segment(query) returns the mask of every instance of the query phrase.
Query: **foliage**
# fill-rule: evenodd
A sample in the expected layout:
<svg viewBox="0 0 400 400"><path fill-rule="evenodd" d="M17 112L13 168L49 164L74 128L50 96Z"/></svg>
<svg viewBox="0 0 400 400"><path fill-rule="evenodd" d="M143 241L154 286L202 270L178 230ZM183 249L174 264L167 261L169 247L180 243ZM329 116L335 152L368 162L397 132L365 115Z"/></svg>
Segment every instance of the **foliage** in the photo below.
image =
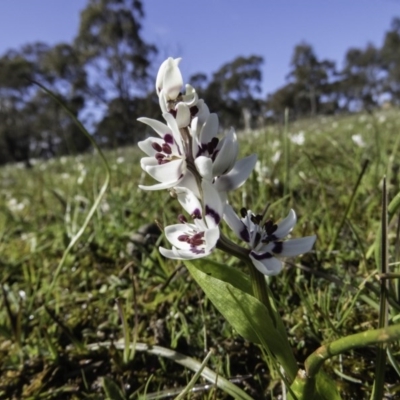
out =
<svg viewBox="0 0 400 400"><path fill-rule="evenodd" d="M178 210L167 192L150 193L137 190L137 184L143 180L138 163L141 154L133 147L105 153L112 170L110 188L81 239L72 250L53 290L49 290L55 271L66 247L83 223L104 179L102 166L98 156L82 155L32 161L32 169L25 169L20 163L0 168L0 265L2 269L2 306L0 313L1 356L0 360L0 398L104 399L104 387L132 399L165 395L176 387L175 397L191 381L192 373L171 361L143 351L124 353L120 348L125 335L121 318L126 322L128 341L156 344L202 360L209 348L216 349L206 365L222 377L231 378L254 399L276 398L282 392L277 372L266 368L268 357L240 337L220 316L182 265L160 257L155 241L162 242L163 238L139 228L156 219L161 223L177 216ZM300 218L295 235L318 233L316 252L288 262L282 275L269 278L269 286L277 299L277 308L288 327L288 337L295 349L295 357L301 365L315 349L346 334L357 334L377 327L377 309L379 290L373 253L368 251L376 239L380 218L380 182L383 175L387 176L390 201L400 189L398 155L400 122L397 109L350 116L321 117L295 122L289 126L290 154L290 175L289 197L282 200L285 167L282 157L282 126L276 125L241 136L243 155L255 150L261 155L260 164L245 187L229 199L236 210L244 204L260 210L270 201L269 216L277 218L284 216L288 206L294 205ZM326 360L325 370L336 382L343 399L368 398L374 377L375 347L368 347ZM399 378L391 362L385 368L385 392L398 397ZM398 263L397 222L395 217L389 225L389 262ZM228 398L221 390L212 388L207 392L201 378L195 386L199 398ZM341 219L349 203L363 163L367 157L370 161L342 226ZM246 273L238 261L225 259L217 250L212 259ZM398 300L390 304L389 326L397 320ZM389 348L395 360L399 355L396 343ZM340 226L335 247L327 251ZM398 297L397 283L393 278L391 288ZM304 145L297 144L300 133L304 135ZM391 272L396 273L399 266L391 265ZM108 341L110 346L97 346Z"/></svg>

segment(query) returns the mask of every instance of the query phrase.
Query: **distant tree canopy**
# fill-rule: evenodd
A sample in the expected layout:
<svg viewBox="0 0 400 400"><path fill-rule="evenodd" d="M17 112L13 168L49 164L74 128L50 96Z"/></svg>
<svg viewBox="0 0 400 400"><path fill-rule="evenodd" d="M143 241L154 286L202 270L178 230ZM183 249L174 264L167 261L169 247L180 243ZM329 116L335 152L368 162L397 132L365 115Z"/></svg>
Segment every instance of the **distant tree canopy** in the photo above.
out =
<svg viewBox="0 0 400 400"><path fill-rule="evenodd" d="M52 90L77 117L89 127L98 143L104 147L114 147L135 143L144 137L147 129L135 120L143 115L159 119L158 99L154 90L154 73L159 63L156 46L145 41L142 36L142 26L145 17L142 0L89 0L81 15L79 29L73 42L50 46L44 43L31 43L0 55L0 163L23 161L29 167L32 156L46 158L85 151L90 148L90 144L63 110L33 82L38 81ZM211 111L218 113L222 128L252 129L270 121L280 121L287 107L294 118L375 109L386 101L400 105L400 18L394 18L380 48L368 43L364 48L349 48L344 57L343 69L338 69L334 61L319 58L309 43L300 43L295 46L289 66L286 84L263 99L261 91L264 60L260 55L239 56L223 65L210 76L201 71L191 76L189 81L206 101Z"/></svg>

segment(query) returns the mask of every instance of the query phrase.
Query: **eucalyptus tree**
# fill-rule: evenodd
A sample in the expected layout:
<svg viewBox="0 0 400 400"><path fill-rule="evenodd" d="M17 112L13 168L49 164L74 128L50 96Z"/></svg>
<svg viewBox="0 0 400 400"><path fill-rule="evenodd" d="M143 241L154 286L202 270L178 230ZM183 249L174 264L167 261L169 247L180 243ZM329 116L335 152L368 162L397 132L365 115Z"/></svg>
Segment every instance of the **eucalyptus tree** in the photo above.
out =
<svg viewBox="0 0 400 400"><path fill-rule="evenodd" d="M384 89L388 92L393 102L399 104L400 102L400 18L396 18L392 19L391 28L385 35L384 42L381 50L382 66L386 73L384 85Z"/></svg>
<svg viewBox="0 0 400 400"><path fill-rule="evenodd" d="M23 47L22 51L12 50L8 51L0 57L0 163L15 161L25 161L28 166L31 149L31 141L35 133L32 123L35 115L31 107L26 107L36 91L32 82L38 76L37 59L48 49L42 42L37 44Z"/></svg>
<svg viewBox="0 0 400 400"><path fill-rule="evenodd" d="M141 33L144 14L143 6L141 0L89 0L87 7L81 13L79 32L75 40L75 44L81 55L91 79L89 80L91 91L98 105L103 105L105 112L102 123L98 126L108 126L112 129L100 129L98 133L102 142L109 145L118 145L135 140L135 111L138 96L144 98L144 94L149 90L149 70L152 58L156 53L156 47L145 42ZM119 133L115 136L112 128L114 124Z"/></svg>
<svg viewBox="0 0 400 400"><path fill-rule="evenodd" d="M365 49L353 48L349 49L346 53L344 67L340 74L340 87L341 93L345 102L345 106L347 110L352 111L360 109L370 109L376 106L379 102L379 98L383 91L383 74L381 54L380 49L369 43Z"/></svg>
<svg viewBox="0 0 400 400"><path fill-rule="evenodd" d="M0 58L0 124L1 162L16 161L24 161L29 165L29 157L49 157L70 152L79 152L87 149L89 143L77 130L76 125L56 103L33 82L38 82L50 89L71 109L76 116L82 111L85 104L86 74L79 62L78 57L74 49L69 44L60 44L52 47L40 42L24 45L21 49L9 51Z"/></svg>
<svg viewBox="0 0 400 400"><path fill-rule="evenodd" d="M191 81L197 84L199 83L201 88L200 92L204 92L204 94L211 110L219 110L218 114L222 115L226 126L237 125L239 124L243 126L244 121L245 128L249 128L250 119L259 115L261 111L261 100L258 98L261 92L262 72L261 68L264 61L262 57L257 55L252 55L248 57L239 56L232 61L224 64L214 74L209 82L203 74L198 74L192 77ZM240 115L244 118L241 120Z"/></svg>
<svg viewBox="0 0 400 400"><path fill-rule="evenodd" d="M311 115L315 115L319 110L320 104L324 96L330 95L331 80L335 74L335 63L329 60L319 60L310 44L304 43L295 46L290 65L292 69L287 76L288 81L294 85L291 87L295 89L295 107L298 114L306 114L308 111Z"/></svg>

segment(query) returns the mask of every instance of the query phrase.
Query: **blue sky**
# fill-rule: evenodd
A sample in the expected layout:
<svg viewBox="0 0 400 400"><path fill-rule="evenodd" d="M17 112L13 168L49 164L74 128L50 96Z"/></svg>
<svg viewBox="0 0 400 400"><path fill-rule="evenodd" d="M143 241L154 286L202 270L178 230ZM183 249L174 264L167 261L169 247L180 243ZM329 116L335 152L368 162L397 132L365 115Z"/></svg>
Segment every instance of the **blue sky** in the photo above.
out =
<svg viewBox="0 0 400 400"><path fill-rule="evenodd" d="M168 56L183 57L181 67L185 77L197 72L211 73L227 62L239 55L259 54L266 60L263 69L264 81L263 85L264 93L270 92L284 84L294 46L302 41L306 41L313 45L318 57L333 59L341 66L346 50L350 47L363 47L369 42L381 45L385 31L389 29L392 18L400 15L400 0L204 0L200 1L180 0L143 0L146 14L143 33L147 40L156 44L160 50L160 59ZM43 41L50 44L72 40L77 33L79 22L79 13L85 6L87 0L0 0L0 55L10 48L16 48L28 42Z"/></svg>

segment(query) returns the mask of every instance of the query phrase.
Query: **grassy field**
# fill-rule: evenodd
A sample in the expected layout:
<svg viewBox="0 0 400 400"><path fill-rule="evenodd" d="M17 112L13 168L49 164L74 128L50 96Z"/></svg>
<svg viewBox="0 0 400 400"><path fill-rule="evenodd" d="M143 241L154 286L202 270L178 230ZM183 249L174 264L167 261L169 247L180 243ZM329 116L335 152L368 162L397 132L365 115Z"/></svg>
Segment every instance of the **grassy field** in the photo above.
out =
<svg viewBox="0 0 400 400"><path fill-rule="evenodd" d="M105 153L111 172L110 184L87 227L60 265L66 249L83 225L106 178L105 166L96 154L34 162L32 170L15 164L0 168L0 256L1 278L0 341L0 399L147 399L176 398L196 373L166 357L153 354L144 344L157 345L183 354L188 362L202 361L210 349L215 349L207 364L218 376L230 379L255 399L275 399L281 392L279 374L269 370L259 348L242 340L216 311L193 280L182 263L161 258L157 249L163 238L152 223L156 220L162 224L175 224L181 207L166 191L147 192L137 189L139 183L153 181L142 174L139 164L141 153L136 147ZM242 156L257 152L260 162L245 186L229 198L235 209L245 206L260 213L269 202L268 213L276 219L284 217L292 206L299 219L292 236L298 237L315 233L318 237L314 252L287 262L284 272L268 281L275 295L299 364L320 345L349 334L378 327L378 282L374 257L370 250L376 238L381 218L382 177L387 176L389 201L400 191L400 117L397 108L370 114L336 117L322 117L290 124L286 143L282 125L240 135ZM324 370L335 379L344 399L368 399L374 377L376 349L371 346L328 360ZM385 378L387 398L400 398L400 379L395 367L399 359L399 345L392 345L393 362L388 362ZM200 399L231 398L200 378L187 398ZM389 224L390 262L395 264L399 258L397 217ZM400 287L397 280L392 280L393 300L390 309L390 322L397 321L400 308ZM215 251L212 259L242 268L240 262ZM397 272L398 266L392 265L391 272ZM225 227L224 232L235 240Z"/></svg>

